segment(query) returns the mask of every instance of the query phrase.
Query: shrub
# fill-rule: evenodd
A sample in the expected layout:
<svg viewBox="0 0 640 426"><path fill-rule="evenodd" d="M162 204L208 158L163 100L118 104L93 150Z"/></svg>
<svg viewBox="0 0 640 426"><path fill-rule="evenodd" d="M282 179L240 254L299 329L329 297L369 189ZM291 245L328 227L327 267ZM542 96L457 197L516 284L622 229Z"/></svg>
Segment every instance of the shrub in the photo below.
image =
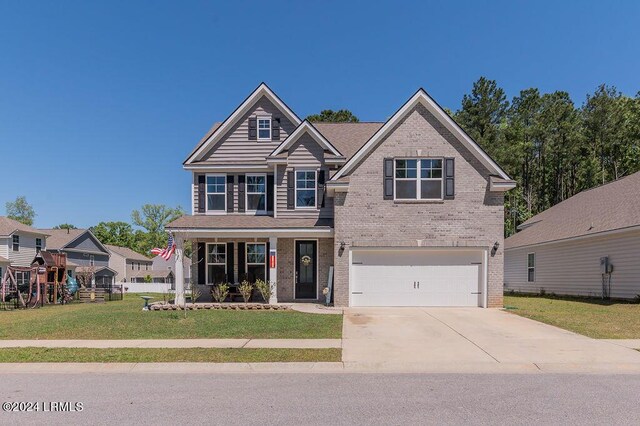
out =
<svg viewBox="0 0 640 426"><path fill-rule="evenodd" d="M192 280L190 282L191 302L192 303L196 303L202 292L201 291L198 284Z"/></svg>
<svg viewBox="0 0 640 426"><path fill-rule="evenodd" d="M269 303L275 286L274 283L270 282L266 282L262 280L258 279L259 280L256 280L255 286L261 295L264 300L265 303Z"/></svg>
<svg viewBox="0 0 640 426"><path fill-rule="evenodd" d="M216 285L212 288L211 293L213 298L215 302L220 303L224 302L228 296L229 292L229 288L230 286L226 283L222 283L217 285Z"/></svg>
<svg viewBox="0 0 640 426"><path fill-rule="evenodd" d="M238 290L242 297L245 304L248 303L251 298L254 286L252 284L245 280L238 286Z"/></svg>
<svg viewBox="0 0 640 426"><path fill-rule="evenodd" d="M144 277L144 282L147 283L152 283L153 279L152 280L151 274L150 276L149 274Z"/></svg>

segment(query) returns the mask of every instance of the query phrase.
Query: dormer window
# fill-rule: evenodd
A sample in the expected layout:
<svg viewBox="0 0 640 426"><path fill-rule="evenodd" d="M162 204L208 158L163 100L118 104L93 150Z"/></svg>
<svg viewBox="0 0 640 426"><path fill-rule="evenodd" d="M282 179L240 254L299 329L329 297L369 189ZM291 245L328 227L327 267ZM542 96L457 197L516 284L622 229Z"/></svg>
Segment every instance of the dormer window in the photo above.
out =
<svg viewBox="0 0 640 426"><path fill-rule="evenodd" d="M258 140L272 140L271 129L271 118L257 118L258 136Z"/></svg>

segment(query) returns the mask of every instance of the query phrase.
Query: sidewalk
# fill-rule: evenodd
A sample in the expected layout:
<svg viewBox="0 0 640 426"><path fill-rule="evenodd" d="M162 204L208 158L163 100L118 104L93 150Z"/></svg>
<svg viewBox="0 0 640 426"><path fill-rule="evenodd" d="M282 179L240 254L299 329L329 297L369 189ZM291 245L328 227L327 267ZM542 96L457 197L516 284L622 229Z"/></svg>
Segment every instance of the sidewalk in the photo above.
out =
<svg viewBox="0 0 640 426"><path fill-rule="evenodd" d="M185 339L147 340L139 339L137 340L0 340L0 348L34 347L47 348L286 348L307 349L330 348L342 348L342 339Z"/></svg>

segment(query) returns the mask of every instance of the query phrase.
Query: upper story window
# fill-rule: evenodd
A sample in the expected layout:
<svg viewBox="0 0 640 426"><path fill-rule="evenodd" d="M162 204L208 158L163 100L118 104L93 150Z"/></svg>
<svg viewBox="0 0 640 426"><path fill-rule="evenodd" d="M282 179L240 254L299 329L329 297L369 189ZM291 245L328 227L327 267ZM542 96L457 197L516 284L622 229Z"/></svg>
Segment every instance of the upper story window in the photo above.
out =
<svg viewBox="0 0 640 426"><path fill-rule="evenodd" d="M296 178L295 187L295 208L316 208L316 191L317 187L316 182L316 171L297 170L295 174Z"/></svg>
<svg viewBox="0 0 640 426"><path fill-rule="evenodd" d="M527 281L530 282L534 282L535 280L535 253L529 253L527 256Z"/></svg>
<svg viewBox="0 0 640 426"><path fill-rule="evenodd" d="M248 174L246 177L246 201L247 211L261 213L266 213L266 174L260 174L256 175Z"/></svg>
<svg viewBox="0 0 640 426"><path fill-rule="evenodd" d="M19 251L20 243L20 239L19 235L13 235L12 240L12 247L13 251Z"/></svg>
<svg viewBox="0 0 640 426"><path fill-rule="evenodd" d="M395 199L400 200L441 200L443 197L443 159L396 159L394 177L395 183Z"/></svg>
<svg viewBox="0 0 640 426"><path fill-rule="evenodd" d="M257 118L258 136L257 140L272 140L271 131L271 118Z"/></svg>
<svg viewBox="0 0 640 426"><path fill-rule="evenodd" d="M36 253L40 252L42 249L42 239L40 238L36 238L35 241L35 245Z"/></svg>
<svg viewBox="0 0 640 426"><path fill-rule="evenodd" d="M94 255L90 255L89 258L89 262L90 266L94 266L95 264L95 259Z"/></svg>
<svg viewBox="0 0 640 426"><path fill-rule="evenodd" d="M206 210L214 212L224 212L226 208L226 175L206 175Z"/></svg>

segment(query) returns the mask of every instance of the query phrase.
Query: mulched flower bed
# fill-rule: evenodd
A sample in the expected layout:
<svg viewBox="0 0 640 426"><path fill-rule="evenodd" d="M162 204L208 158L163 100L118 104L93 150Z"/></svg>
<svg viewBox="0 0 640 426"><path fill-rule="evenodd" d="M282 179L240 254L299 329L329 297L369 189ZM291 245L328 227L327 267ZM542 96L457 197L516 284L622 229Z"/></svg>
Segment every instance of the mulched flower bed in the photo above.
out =
<svg viewBox="0 0 640 426"><path fill-rule="evenodd" d="M258 303L195 303L197 304L190 303L186 303L186 310L281 310L289 310L291 307L287 305L274 305ZM156 311L182 310L185 309L185 305L166 304L161 302L157 302L149 305L149 310Z"/></svg>

